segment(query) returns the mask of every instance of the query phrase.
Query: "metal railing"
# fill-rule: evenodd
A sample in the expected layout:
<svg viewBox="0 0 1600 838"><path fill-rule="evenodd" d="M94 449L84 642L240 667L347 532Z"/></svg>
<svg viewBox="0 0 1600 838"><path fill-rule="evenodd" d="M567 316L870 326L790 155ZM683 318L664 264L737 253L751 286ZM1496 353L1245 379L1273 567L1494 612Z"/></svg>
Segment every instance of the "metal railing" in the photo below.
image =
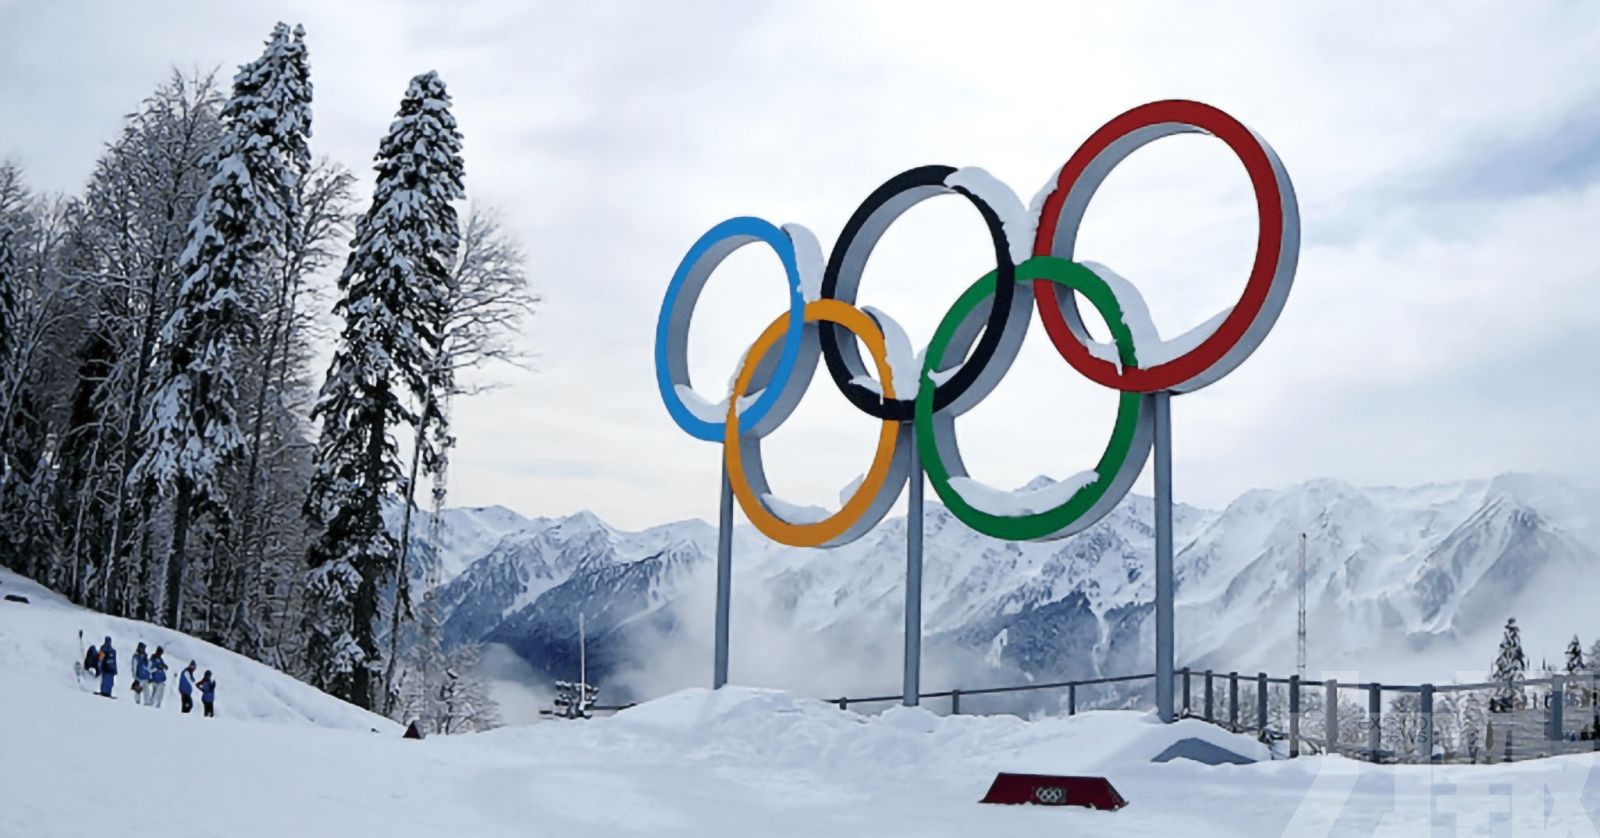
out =
<svg viewBox="0 0 1600 838"><path fill-rule="evenodd" d="M1375 762L1448 762L1509 761L1600 749L1600 671L1505 682L1394 684L1303 680L1299 678L1184 668L1174 674L1179 716L1204 720L1238 733L1252 733L1289 759L1305 753L1335 753ZM1153 673L972 689L953 689L920 693L920 700L948 699L950 714L961 714L963 698L1065 689L1067 715L1079 712L1079 689L1155 680ZM831 699L839 708L902 701L901 694ZM1452 697L1485 692L1517 696L1498 709L1494 698L1464 707ZM1340 700L1352 691L1364 698L1364 702ZM1530 690L1537 692L1532 707L1525 701Z"/></svg>
<svg viewBox="0 0 1600 838"><path fill-rule="evenodd" d="M1586 751L1600 751L1600 670L1507 682L1392 684L1309 679L1186 668L1174 672L1176 711L1181 718L1199 719L1238 733L1251 733L1271 747L1275 756L1294 758L1306 753L1334 753L1374 762L1504 762ZM1081 689L1100 689L1100 695L1089 706L1127 706L1138 694L1104 689L1156 680L1154 673L919 693L919 700L949 700L949 714L962 714L964 698L1064 690L1066 715L1079 713ZM828 699L843 711L853 706L901 702L901 693ZM597 712L617 712L635 704L595 706ZM1342 699L1353 692L1365 701ZM1485 702L1480 694L1494 694Z"/></svg>
<svg viewBox="0 0 1600 838"><path fill-rule="evenodd" d="M965 690L959 689L921 693L918 699L951 699L950 714L961 714L960 702L963 697L1009 694L1034 691L1067 689L1068 715L1076 714L1077 690L1082 687L1099 686L1155 679L1155 673L1107 677ZM841 697L831 701L842 709L849 709L850 704L868 704L902 701L903 695L889 695L852 698Z"/></svg>

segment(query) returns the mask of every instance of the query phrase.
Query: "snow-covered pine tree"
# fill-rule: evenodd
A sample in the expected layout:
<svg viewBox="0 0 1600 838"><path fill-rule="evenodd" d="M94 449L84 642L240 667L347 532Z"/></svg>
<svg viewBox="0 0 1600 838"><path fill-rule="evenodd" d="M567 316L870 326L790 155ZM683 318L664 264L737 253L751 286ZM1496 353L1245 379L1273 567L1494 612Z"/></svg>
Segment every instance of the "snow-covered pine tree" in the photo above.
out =
<svg viewBox="0 0 1600 838"><path fill-rule="evenodd" d="M272 453L310 442L282 415L289 401L275 384L296 357L290 342L305 272L318 268L327 243L307 237L342 228L351 177L340 166L326 167L315 173L309 146L312 91L306 50L300 43L304 30L295 28L296 50L287 54L283 70L268 79L259 94L268 109L290 116L280 122L283 136L283 176L276 185L285 214L277 234L280 243L257 288L263 327L255 333L241 364L249 368L244 387L249 399L248 433L241 493L245 501L229 552L234 562L212 574L212 588L227 591L219 619L229 646L258 655L263 643L263 626L251 616L256 590L249 582L261 567L260 556L252 551L269 512L261 501L263 473L271 469ZM332 214L333 218L307 218L311 212Z"/></svg>
<svg viewBox="0 0 1600 838"><path fill-rule="evenodd" d="M257 326L264 262L283 249L283 237L295 210L286 197L293 194L309 121L309 95L302 30L278 24L260 58L241 67L221 116L224 127L219 145L209 158L213 172L189 229L189 244L180 257L183 279L172 312L161 332L162 354L157 371L157 386L141 427L145 448L129 479L172 497L173 520L162 617L167 626L180 627L188 533L196 515L210 514L224 533L231 518L224 485L224 469L242 455L246 444L237 413L237 362ZM213 535L213 551L227 540Z"/></svg>
<svg viewBox="0 0 1600 838"><path fill-rule="evenodd" d="M1574 674L1587 671L1588 667L1584 655L1583 648L1576 633L1570 641L1566 651L1564 670L1567 674Z"/></svg>
<svg viewBox="0 0 1600 838"><path fill-rule="evenodd" d="M306 513L323 530L309 557L313 567L307 587L313 601L307 652L316 684L367 709L373 707L373 675L382 665L375 634L380 585L403 578L397 567L397 544L382 524L382 503L405 478L390 427L404 423L416 428L439 411L427 401L433 398L451 267L459 244L459 225L453 203L464 195L461 144L444 82L432 71L412 79L397 116L376 157L377 182L371 207L357 224L353 250L338 283L343 296L334 309L345 321L313 418L323 421Z"/></svg>
<svg viewBox="0 0 1600 838"><path fill-rule="evenodd" d="M72 509L73 542L81 545L85 561L99 565L98 577L85 591L90 602L104 612L153 621L157 597L150 534L163 525L154 520L159 505L127 480L140 453L140 427L157 375L158 339L181 281L180 257L185 249L187 227L211 176L208 158L220 139L222 99L211 76L187 77L175 72L127 118L121 134L98 160L75 218L72 270L84 286L103 333L114 343L116 363L105 382L94 382L99 423L95 441L103 451L103 460L85 471L89 482L71 487L72 497L93 496L105 499L105 518L97 521L77 514L82 507Z"/></svg>
<svg viewBox="0 0 1600 838"><path fill-rule="evenodd" d="M1490 702L1490 713L1504 713L1522 709L1525 705L1525 698L1517 682L1523 680L1528 663L1520 641L1520 630L1514 618L1509 617L1490 679L1500 684Z"/></svg>

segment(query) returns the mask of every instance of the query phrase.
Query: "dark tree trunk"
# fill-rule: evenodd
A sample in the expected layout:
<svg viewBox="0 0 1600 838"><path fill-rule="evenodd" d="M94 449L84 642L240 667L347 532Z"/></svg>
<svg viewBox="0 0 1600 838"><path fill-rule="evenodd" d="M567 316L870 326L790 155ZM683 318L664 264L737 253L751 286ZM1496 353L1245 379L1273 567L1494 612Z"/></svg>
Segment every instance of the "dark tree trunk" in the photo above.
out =
<svg viewBox="0 0 1600 838"><path fill-rule="evenodd" d="M185 566L185 552L190 520L190 511L192 496L192 483L188 478L180 477L177 482L177 492L174 502L174 512L171 548L165 576L165 597L162 624L176 630L181 630L180 620L182 613L182 595Z"/></svg>
<svg viewBox="0 0 1600 838"><path fill-rule="evenodd" d="M383 566L385 557L363 550L359 584L352 604L353 636L367 660L353 672L351 702L365 709L374 709L372 667L380 660L373 629L379 616L378 581L390 569ZM386 418L381 407L374 411L370 419L366 468L366 492L359 524L360 536L368 545L382 537L381 501L383 496L386 431ZM389 387L387 380L381 380L376 384L377 394L372 403L376 405L386 405Z"/></svg>

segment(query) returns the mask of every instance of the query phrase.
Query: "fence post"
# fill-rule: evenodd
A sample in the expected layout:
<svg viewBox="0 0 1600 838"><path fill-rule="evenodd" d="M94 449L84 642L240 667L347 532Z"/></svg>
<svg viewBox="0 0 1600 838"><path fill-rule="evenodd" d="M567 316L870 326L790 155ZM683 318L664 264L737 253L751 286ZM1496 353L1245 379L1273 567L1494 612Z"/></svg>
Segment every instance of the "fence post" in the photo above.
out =
<svg viewBox="0 0 1600 838"><path fill-rule="evenodd" d="M1300 680L1298 674L1289 676L1289 722L1290 726L1289 735L1289 755L1291 759L1299 756L1300 710Z"/></svg>
<svg viewBox="0 0 1600 838"><path fill-rule="evenodd" d="M1229 673L1229 726L1236 732L1239 728L1239 720L1238 716L1239 706L1239 689L1238 674L1235 670Z"/></svg>
<svg viewBox="0 0 1600 838"><path fill-rule="evenodd" d="M1214 722L1215 718L1214 713L1214 699L1213 672L1211 669L1207 669L1204 674L1204 713L1206 721L1210 722Z"/></svg>
<svg viewBox="0 0 1600 838"><path fill-rule="evenodd" d="M1183 695L1182 704L1183 714L1186 716L1190 714L1191 706L1191 671L1189 667L1184 667L1181 671L1181 679Z"/></svg>
<svg viewBox="0 0 1600 838"><path fill-rule="evenodd" d="M1553 742L1560 742L1564 737L1564 720L1565 680L1564 676L1557 675L1552 678L1552 692L1551 709L1549 717L1549 739Z"/></svg>
<svg viewBox="0 0 1600 838"><path fill-rule="evenodd" d="M1326 681L1325 706L1324 710L1325 718L1325 752L1331 754L1335 752L1339 736L1337 679L1330 679Z"/></svg>
<svg viewBox="0 0 1600 838"><path fill-rule="evenodd" d="M1257 726L1260 733L1265 734L1268 726L1268 677L1266 673L1262 672L1257 675Z"/></svg>
<svg viewBox="0 0 1600 838"><path fill-rule="evenodd" d="M1424 762L1431 763L1433 759L1434 737L1433 715L1434 705L1434 684L1422 684L1421 689L1421 728L1420 743L1423 751L1422 755Z"/></svg>
<svg viewBox="0 0 1600 838"><path fill-rule="evenodd" d="M960 706L961 691L958 689L951 690L951 715L959 715L961 711Z"/></svg>
<svg viewBox="0 0 1600 838"><path fill-rule="evenodd" d="M1382 689L1379 683L1374 682L1368 685L1368 721L1369 727L1367 733L1368 746L1371 760L1375 763L1381 762L1380 752L1381 748L1381 726L1382 700L1381 695Z"/></svg>
<svg viewBox="0 0 1600 838"><path fill-rule="evenodd" d="M1068 684L1069 696L1069 715L1076 715L1076 684Z"/></svg>

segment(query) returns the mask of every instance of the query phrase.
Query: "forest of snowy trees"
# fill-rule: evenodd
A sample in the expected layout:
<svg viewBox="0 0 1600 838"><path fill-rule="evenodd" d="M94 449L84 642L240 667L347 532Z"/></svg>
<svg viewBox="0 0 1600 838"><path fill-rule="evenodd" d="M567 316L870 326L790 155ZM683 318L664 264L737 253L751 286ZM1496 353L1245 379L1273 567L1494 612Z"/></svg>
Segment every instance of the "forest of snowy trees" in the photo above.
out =
<svg viewBox="0 0 1600 838"><path fill-rule="evenodd" d="M474 670L476 648L441 649L431 606L408 586L412 507L444 501L453 403L483 385L471 372L494 360L518 362L512 339L534 307L520 250L493 213L466 205L463 146L443 79L429 71L409 80L387 136L377 140L371 203L357 208L358 175L312 152L312 67L302 29L279 23L260 56L241 67L225 89L212 77L175 73L128 114L79 196L35 195L18 165L0 162L0 562L98 610L177 628L273 665L354 703L444 732L493 725L493 706ZM384 526L384 510L404 509L398 535ZM325 375L311 365L332 352Z"/></svg>

